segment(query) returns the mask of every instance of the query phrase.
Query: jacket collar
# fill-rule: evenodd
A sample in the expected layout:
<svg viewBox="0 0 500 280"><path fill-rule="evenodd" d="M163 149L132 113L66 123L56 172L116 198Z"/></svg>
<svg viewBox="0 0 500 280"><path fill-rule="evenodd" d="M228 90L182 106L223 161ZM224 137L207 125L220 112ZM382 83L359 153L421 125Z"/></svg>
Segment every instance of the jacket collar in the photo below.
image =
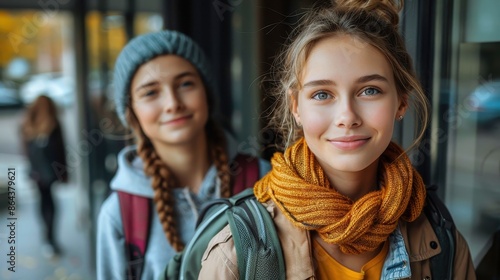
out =
<svg viewBox="0 0 500 280"><path fill-rule="evenodd" d="M441 249L436 235L431 225L423 213L413 222L409 223L401 221L396 230L389 236L390 248L384 264L381 279L400 279L411 278L411 262L418 262L432 257L440 253ZM432 248L430 244L434 241L437 247Z"/></svg>
<svg viewBox="0 0 500 280"><path fill-rule="evenodd" d="M389 239L389 250L384 263L381 276L381 279L402 279L411 277L410 261L405 245L404 239L399 226L394 232L390 234Z"/></svg>
<svg viewBox="0 0 500 280"><path fill-rule="evenodd" d="M389 237L389 251L384 263L381 279L385 280L400 279L407 279L411 278L411 270L410 263L425 260L442 252L438 240L431 225L423 213L412 223L401 221L397 228ZM282 245L286 264L294 264L293 267L287 266L286 271L286 279L314 279L315 266L314 255L312 248L311 237L309 231L297 228L291 224L271 200L263 204L274 219ZM434 241L438 246L433 249L430 244Z"/></svg>

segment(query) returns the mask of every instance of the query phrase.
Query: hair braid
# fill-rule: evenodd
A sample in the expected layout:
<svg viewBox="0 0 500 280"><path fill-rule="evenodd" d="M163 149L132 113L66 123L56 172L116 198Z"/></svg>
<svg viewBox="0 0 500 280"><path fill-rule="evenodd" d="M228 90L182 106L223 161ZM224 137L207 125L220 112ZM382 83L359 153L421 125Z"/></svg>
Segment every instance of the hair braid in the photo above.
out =
<svg viewBox="0 0 500 280"><path fill-rule="evenodd" d="M216 125L215 121L209 120L207 124L207 137L209 137L209 143L210 155L215 165L217 170L217 174L221 182L220 193L221 191L221 197L227 197L231 196L231 188L232 182L231 171L229 165L229 161L228 156L226 150L226 141L225 136L222 129Z"/></svg>
<svg viewBox="0 0 500 280"><path fill-rule="evenodd" d="M172 191L176 184L175 180L167 167L159 157L151 143L142 130L134 114L133 114L129 108L127 115L128 122L129 122L137 137L137 152L143 161L144 163L144 173L152 178L152 186L154 193L154 197L153 199L162 227L167 239L173 248L177 251L181 251L184 247L177 230L177 223L175 219L174 206L175 200L174 202Z"/></svg>

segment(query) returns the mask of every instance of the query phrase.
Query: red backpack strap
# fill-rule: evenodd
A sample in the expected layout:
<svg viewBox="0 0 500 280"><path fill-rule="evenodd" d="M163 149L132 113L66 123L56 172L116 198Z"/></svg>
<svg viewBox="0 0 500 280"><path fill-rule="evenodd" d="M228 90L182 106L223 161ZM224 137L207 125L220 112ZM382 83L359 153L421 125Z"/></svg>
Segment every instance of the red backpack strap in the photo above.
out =
<svg viewBox="0 0 500 280"><path fill-rule="evenodd" d="M125 246L127 262L126 280L133 280L140 279L142 272L144 262L144 258L148 242L151 216L151 199L145 197L139 196L124 192L117 191L119 198L125 241Z"/></svg>
<svg viewBox="0 0 500 280"><path fill-rule="evenodd" d="M247 188L253 188L255 182L257 182L259 178L259 159L253 156L245 154L238 154L233 161L233 164L236 168L236 172L234 179L232 191L232 195L236 194L242 191Z"/></svg>

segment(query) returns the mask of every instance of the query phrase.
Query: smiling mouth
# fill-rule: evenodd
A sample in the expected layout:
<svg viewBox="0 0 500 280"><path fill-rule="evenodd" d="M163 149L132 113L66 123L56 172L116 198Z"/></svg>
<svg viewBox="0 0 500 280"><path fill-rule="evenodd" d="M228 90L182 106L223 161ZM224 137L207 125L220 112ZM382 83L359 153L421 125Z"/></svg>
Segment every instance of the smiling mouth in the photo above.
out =
<svg viewBox="0 0 500 280"><path fill-rule="evenodd" d="M351 136L353 137L342 137L329 140L328 140L332 145L338 149L347 151L348 150L354 150L359 148L365 145L371 138L372 137Z"/></svg>
<svg viewBox="0 0 500 280"><path fill-rule="evenodd" d="M184 122L190 119L191 117L192 119L192 115L186 115L188 116L184 116L170 120L162 122L162 124L179 124Z"/></svg>

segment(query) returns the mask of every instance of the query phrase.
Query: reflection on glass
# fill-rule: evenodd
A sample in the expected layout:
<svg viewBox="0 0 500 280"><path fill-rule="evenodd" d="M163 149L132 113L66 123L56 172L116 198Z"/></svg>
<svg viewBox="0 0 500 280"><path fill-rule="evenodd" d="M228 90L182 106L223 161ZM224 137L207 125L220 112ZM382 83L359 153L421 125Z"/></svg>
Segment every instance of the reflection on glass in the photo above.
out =
<svg viewBox="0 0 500 280"><path fill-rule="evenodd" d="M452 113L449 119L449 153L447 199L450 209L454 215L457 225L461 229L469 243L473 257L477 257L480 251L493 231L500 226L500 58L500 43L461 43L459 47L458 79L452 82L457 90L453 93Z"/></svg>

